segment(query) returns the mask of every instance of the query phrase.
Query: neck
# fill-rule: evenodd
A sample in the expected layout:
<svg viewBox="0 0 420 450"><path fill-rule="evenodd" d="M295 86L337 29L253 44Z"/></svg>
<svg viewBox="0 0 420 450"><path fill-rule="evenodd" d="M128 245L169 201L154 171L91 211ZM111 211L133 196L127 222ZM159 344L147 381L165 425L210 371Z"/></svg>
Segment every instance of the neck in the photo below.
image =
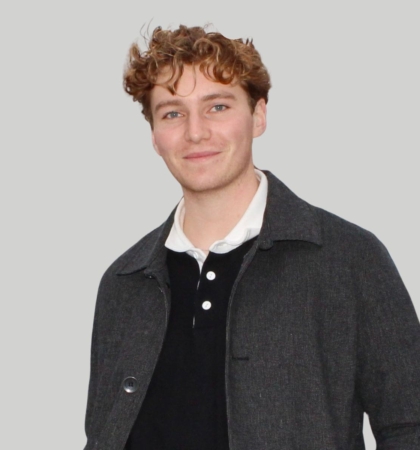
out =
<svg viewBox="0 0 420 450"><path fill-rule="evenodd" d="M258 188L259 183L252 165L249 169L243 176L226 186L218 190L213 190L209 192L193 192L184 190L184 197L185 215L183 227L183 231L194 246L201 249L207 254L212 243L227 236L243 216Z"/></svg>

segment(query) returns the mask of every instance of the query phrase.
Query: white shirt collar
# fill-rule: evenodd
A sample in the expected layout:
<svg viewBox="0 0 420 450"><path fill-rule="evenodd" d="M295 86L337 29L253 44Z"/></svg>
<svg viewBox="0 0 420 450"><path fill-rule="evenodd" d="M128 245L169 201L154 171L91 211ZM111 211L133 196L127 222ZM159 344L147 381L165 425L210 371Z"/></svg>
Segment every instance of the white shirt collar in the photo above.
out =
<svg viewBox="0 0 420 450"><path fill-rule="evenodd" d="M238 247L259 234L262 224L267 199L268 185L267 179L265 175L262 171L255 169L256 175L260 182L257 190L245 213L236 225L224 239L216 241L210 246L209 251L221 254L226 253ZM184 199L183 197L177 207L174 218L174 222L165 244L166 247L177 252L185 252L196 259L200 268L200 272L206 258L206 254L202 250L195 247L193 245L186 236L183 231L183 225L185 213Z"/></svg>

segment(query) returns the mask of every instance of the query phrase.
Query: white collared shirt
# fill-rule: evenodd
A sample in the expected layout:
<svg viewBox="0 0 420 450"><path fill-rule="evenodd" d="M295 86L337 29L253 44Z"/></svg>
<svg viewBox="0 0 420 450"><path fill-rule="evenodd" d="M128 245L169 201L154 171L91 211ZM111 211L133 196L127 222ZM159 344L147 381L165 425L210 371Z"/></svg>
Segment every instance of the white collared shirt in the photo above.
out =
<svg viewBox="0 0 420 450"><path fill-rule="evenodd" d="M216 241L210 246L209 251L220 254L227 253L241 245L259 234L262 224L267 199L268 185L267 179L265 175L262 171L255 169L256 176L259 180L259 186L245 213L236 225L224 239ZM167 248L177 252L185 252L196 259L201 270L207 255L202 250L195 247L186 236L183 231L183 227L185 212L184 198L183 197L177 207L174 218L174 222L165 244Z"/></svg>

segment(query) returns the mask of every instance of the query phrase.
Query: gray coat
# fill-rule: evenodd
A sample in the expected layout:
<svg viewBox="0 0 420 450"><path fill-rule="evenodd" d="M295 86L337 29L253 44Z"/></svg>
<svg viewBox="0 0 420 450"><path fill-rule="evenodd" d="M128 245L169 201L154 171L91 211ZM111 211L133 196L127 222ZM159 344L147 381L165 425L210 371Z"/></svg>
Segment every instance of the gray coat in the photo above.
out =
<svg viewBox="0 0 420 450"><path fill-rule="evenodd" d="M244 259L229 300L226 334L226 396L230 450L361 450L365 448L363 438L363 413L367 412L379 450L420 450L420 323L409 295L386 248L373 234L299 198L269 172L265 172L268 178L268 200L260 235ZM141 406L162 346L170 309L170 289L165 261L166 251L164 244L173 222L173 211L167 221L142 239L116 260L106 271L99 286L92 337L91 372L86 418L87 450L122 450ZM123 381L128 377L135 378L134 392L127 392Z"/></svg>

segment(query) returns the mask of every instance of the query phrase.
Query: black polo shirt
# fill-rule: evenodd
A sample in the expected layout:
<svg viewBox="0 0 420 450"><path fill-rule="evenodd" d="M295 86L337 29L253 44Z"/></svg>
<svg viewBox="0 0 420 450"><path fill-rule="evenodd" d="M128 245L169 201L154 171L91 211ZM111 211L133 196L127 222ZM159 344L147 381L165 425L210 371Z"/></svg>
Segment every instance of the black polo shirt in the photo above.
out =
<svg viewBox="0 0 420 450"><path fill-rule="evenodd" d="M197 261L187 254L168 250L167 259L171 290L171 308L167 331L162 350L144 401L126 445L126 450L229 450L225 393L225 377L226 315L231 289L241 266L243 258L256 238L253 238L235 249L225 254L209 253L200 272Z"/></svg>

